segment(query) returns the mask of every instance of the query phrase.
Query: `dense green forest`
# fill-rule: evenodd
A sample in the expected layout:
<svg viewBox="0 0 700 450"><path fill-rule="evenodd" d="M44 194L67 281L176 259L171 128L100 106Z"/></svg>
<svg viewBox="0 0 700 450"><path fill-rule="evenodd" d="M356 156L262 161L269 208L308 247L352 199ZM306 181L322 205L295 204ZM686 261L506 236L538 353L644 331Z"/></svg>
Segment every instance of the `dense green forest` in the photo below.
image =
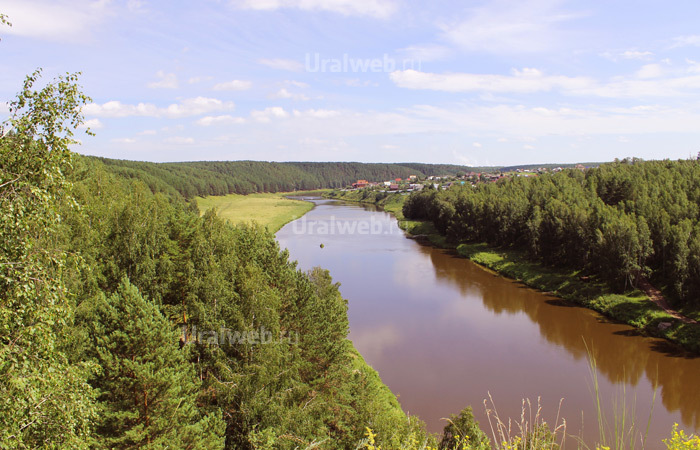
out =
<svg viewBox="0 0 700 450"><path fill-rule="evenodd" d="M146 162L97 158L111 171L123 177L137 179L147 184L152 191L173 194L178 193L186 198L198 196L237 194L247 194L261 192L286 192L327 188L343 188L361 179L373 181L383 181L398 178L404 179L412 175L420 177L433 176L452 176L464 174L473 171L498 171L499 167L472 167L444 164L404 163L315 162L283 162L237 161L163 163Z"/></svg>
<svg viewBox="0 0 700 450"><path fill-rule="evenodd" d="M677 306L697 310L700 306L700 163L694 160L670 161L645 161L629 159L585 171L571 170L534 177L516 177L503 179L496 183L486 183L440 191L427 189L409 196L402 211L408 219L430 220L439 232L453 242L468 241L525 249L532 258L551 266L576 268L605 280L615 289L621 291L635 285L643 277L649 277L675 299Z"/></svg>
<svg viewBox="0 0 700 450"><path fill-rule="evenodd" d="M88 100L77 88L75 75L69 75L38 90L34 88L39 72L29 77L3 128L0 143L0 298L0 448L305 448L315 443L324 448L355 448L369 426L378 432L385 447L394 449L409 438L423 442L427 436L420 421L404 415L397 401L348 341L347 305L327 271L320 269L302 273L266 230L254 227L234 227L211 212L202 216L178 194L155 193L142 181L117 176L98 159L81 157L69 151L75 127L81 123L80 106Z"/></svg>
<svg viewBox="0 0 700 450"><path fill-rule="evenodd" d="M419 164L379 164L348 162L325 163L309 162L281 162L241 161L165 163L153 163L99 158L111 171L124 177L139 179L145 183L155 192L178 193L187 198L198 196L237 194L247 194L259 192L288 192L298 190L309 190L323 188L338 188L345 187L360 179L379 181L397 178L405 178L411 175L424 176L425 172L418 169L431 171L430 175L442 174L443 168L452 174L469 169L459 166L435 166Z"/></svg>

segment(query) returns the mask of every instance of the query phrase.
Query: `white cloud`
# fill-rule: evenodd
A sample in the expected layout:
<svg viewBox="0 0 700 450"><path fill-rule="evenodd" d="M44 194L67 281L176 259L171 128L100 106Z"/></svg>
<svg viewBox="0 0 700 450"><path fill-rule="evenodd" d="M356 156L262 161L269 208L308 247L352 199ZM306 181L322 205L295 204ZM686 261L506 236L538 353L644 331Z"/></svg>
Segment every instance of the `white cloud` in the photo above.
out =
<svg viewBox="0 0 700 450"><path fill-rule="evenodd" d="M143 136L150 135L156 135L157 133L157 131L156 130L148 129L149 130L144 130L136 134L139 135L145 135Z"/></svg>
<svg viewBox="0 0 700 450"><path fill-rule="evenodd" d="M530 69L526 68L521 71L515 70L511 76L487 74L456 73L448 74L440 74L421 72L413 70L395 71L390 74L390 78L397 86L410 89L424 89L451 92L469 92L473 91L486 92L497 92L502 93L506 92L529 93L562 89L569 90L586 88L591 86L593 80L583 77L549 76L536 69Z"/></svg>
<svg viewBox="0 0 700 450"><path fill-rule="evenodd" d="M230 81L224 82L216 84L213 87L214 90L236 91L249 90L252 86L252 81L236 80L232 80Z"/></svg>
<svg viewBox="0 0 700 450"><path fill-rule="evenodd" d="M472 147L478 148L482 148L483 146L482 144L478 142L474 142L472 145L474 146Z"/></svg>
<svg viewBox="0 0 700 450"><path fill-rule="evenodd" d="M309 11L328 11L338 13L345 15L366 16L381 18L386 18L392 15L397 9L397 3L393 0L235 0L234 4L243 9L247 9L271 11L279 9L299 9Z"/></svg>
<svg viewBox="0 0 700 450"><path fill-rule="evenodd" d="M633 77L616 77L606 82L584 77L575 77L546 75L536 69L515 70L512 75L457 73L439 74L410 70L391 72L390 79L399 87L410 89L420 89L450 92L509 93L529 93L555 91L568 95L615 98L662 97L677 97L700 93L700 72L695 73L695 66L689 63L688 69L679 76L679 72L667 74L662 65L652 64L643 66Z"/></svg>
<svg viewBox="0 0 700 450"><path fill-rule="evenodd" d="M211 76L194 76L196 77L191 77L188 79L188 83L191 84L195 84L203 82L212 80L214 78Z"/></svg>
<svg viewBox="0 0 700 450"><path fill-rule="evenodd" d="M432 44L424 44L422 45L417 45L411 46L398 50L398 53L404 57L419 63L443 60L451 56L452 52L449 48L440 45Z"/></svg>
<svg viewBox="0 0 700 450"><path fill-rule="evenodd" d="M299 93L293 93L289 92L286 88L282 88L277 92L269 96L269 98L276 99L287 99L300 100L305 101L310 99L306 95Z"/></svg>
<svg viewBox="0 0 700 450"><path fill-rule="evenodd" d="M324 119L336 117L341 114L339 111L322 109L308 109L310 110L302 111L294 110L293 113L295 117L303 117L320 119Z"/></svg>
<svg viewBox="0 0 700 450"><path fill-rule="evenodd" d="M99 119L95 118L93 119L89 119L84 121L84 123L78 128L85 129L89 128L92 130L103 128L103 124L102 123Z"/></svg>
<svg viewBox="0 0 700 450"><path fill-rule="evenodd" d="M166 73L162 70L155 73L158 80L147 84L149 88L160 89L176 89L179 85L177 77L174 73Z"/></svg>
<svg viewBox="0 0 700 450"><path fill-rule="evenodd" d="M378 83L368 80L364 80L364 81L358 78L354 78L352 79L348 79L344 80L344 84L351 87L378 87L379 85Z"/></svg>
<svg viewBox="0 0 700 450"><path fill-rule="evenodd" d="M644 79L657 78L663 76L663 68L658 64L649 64L642 66L638 72L637 70L636 77Z"/></svg>
<svg viewBox="0 0 700 450"><path fill-rule="evenodd" d="M309 86L308 84L303 82L292 80L286 80L282 83L287 86L291 86L299 88L308 88Z"/></svg>
<svg viewBox="0 0 700 450"><path fill-rule="evenodd" d="M529 145L525 145L524 144L523 149L528 150L534 150L535 148L534 146L527 144Z"/></svg>
<svg viewBox="0 0 700 450"><path fill-rule="evenodd" d="M4 0L2 6L2 13L7 15L13 26L9 28L4 28L3 31L9 34L61 41L84 41L90 34L93 28L97 27L110 13L110 0L78 0L74 1L54 0L29 1L25 0Z"/></svg>
<svg viewBox="0 0 700 450"><path fill-rule="evenodd" d="M179 103L170 105L166 107L159 107L150 103L140 103L136 105L124 104L119 101L110 101L100 105L95 103L86 105L82 110L86 116L107 117L129 117L133 116L177 118L200 115L220 111L233 110L235 106L233 102L225 102L218 99L201 97L186 99Z"/></svg>
<svg viewBox="0 0 700 450"><path fill-rule="evenodd" d="M627 59L632 59L645 60L649 59L654 55L652 52L646 51L633 51L629 50L631 51L626 51L620 54L621 57Z"/></svg>
<svg viewBox="0 0 700 450"><path fill-rule="evenodd" d="M190 145L195 143L195 140L193 138L189 137L175 136L176 137L171 137L164 139L164 143L168 144L183 145Z"/></svg>
<svg viewBox="0 0 700 450"><path fill-rule="evenodd" d="M237 124L241 124L246 122L245 118L240 117L236 117L229 115L221 115L219 116L206 116L196 121L196 124L203 126L220 125Z"/></svg>
<svg viewBox="0 0 700 450"><path fill-rule="evenodd" d="M136 139L130 138L116 138L111 140L113 141L111 142L122 144L133 144L137 142Z"/></svg>
<svg viewBox="0 0 700 450"><path fill-rule="evenodd" d="M258 63L274 69L290 71L297 72L301 72L304 68L303 64L298 61L287 59L283 59L279 58L275 59L263 59L258 59Z"/></svg>
<svg viewBox="0 0 700 450"><path fill-rule="evenodd" d="M685 36L681 36L674 38L672 43L671 48L675 48L689 46L700 46L700 35L687 35Z"/></svg>
<svg viewBox="0 0 700 450"><path fill-rule="evenodd" d="M251 111L251 117L259 122L265 123L270 122L272 118L285 118L289 117L289 113L288 113L281 107L268 107L263 110L255 110Z"/></svg>
<svg viewBox="0 0 700 450"><path fill-rule="evenodd" d="M481 52L531 53L547 50L561 42L563 33L557 26L580 16L561 12L558 10L564 0L497 0L471 10L468 18L457 23L442 26L444 37L449 41L466 50Z"/></svg>
<svg viewBox="0 0 700 450"><path fill-rule="evenodd" d="M400 148L399 146L390 144L385 144L381 146L382 149L391 150L395 150Z"/></svg>

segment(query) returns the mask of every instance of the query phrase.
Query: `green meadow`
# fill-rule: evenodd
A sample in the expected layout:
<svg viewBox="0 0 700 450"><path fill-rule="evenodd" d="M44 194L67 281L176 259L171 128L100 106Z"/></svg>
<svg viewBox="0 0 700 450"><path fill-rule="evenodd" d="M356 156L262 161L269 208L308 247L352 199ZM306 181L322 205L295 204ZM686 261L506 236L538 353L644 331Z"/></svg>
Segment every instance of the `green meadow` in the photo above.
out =
<svg viewBox="0 0 700 450"><path fill-rule="evenodd" d="M305 201L286 198L290 195L319 195L325 191L301 191L290 193L260 193L245 195L231 194L224 196L210 196L197 198L197 204L202 214L211 209L216 208L218 215L234 224L255 222L267 228L272 232L276 232L288 222L298 219L313 208L313 204Z"/></svg>

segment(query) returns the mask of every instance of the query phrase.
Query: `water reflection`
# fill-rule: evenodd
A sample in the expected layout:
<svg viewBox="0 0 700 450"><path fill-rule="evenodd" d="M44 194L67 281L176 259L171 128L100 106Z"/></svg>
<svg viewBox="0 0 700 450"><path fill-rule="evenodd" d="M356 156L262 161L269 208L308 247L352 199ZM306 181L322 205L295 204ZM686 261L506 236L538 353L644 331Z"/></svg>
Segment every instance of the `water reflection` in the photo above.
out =
<svg viewBox="0 0 700 450"><path fill-rule="evenodd" d="M464 259L406 238L398 229L394 218L372 206L322 201L307 216L307 220L381 221L382 233L365 235L350 234L321 236L295 233L290 223L276 235L281 244L306 269L319 265L330 270L349 303L350 337L368 362L378 370L385 383L398 395L404 409L421 417L434 432L445 426L441 419L471 403L481 422L485 420L480 403L490 390L504 416L519 417L520 398L541 396L549 419L553 421L560 398L565 398L562 414L569 420L569 432L575 434L582 428L584 437L592 443L597 437L595 407L585 347L591 348L598 364L601 394L607 402L626 386L629 407L635 401L638 421L644 423L652 407L654 386L659 386L650 433L651 439L657 443L669 434L672 424L677 421L689 431L700 427L700 384L696 381L700 372L700 358L688 359L668 351L663 341L636 336L630 327L608 322L592 311L572 306L495 275ZM583 410L586 427L579 420Z"/></svg>

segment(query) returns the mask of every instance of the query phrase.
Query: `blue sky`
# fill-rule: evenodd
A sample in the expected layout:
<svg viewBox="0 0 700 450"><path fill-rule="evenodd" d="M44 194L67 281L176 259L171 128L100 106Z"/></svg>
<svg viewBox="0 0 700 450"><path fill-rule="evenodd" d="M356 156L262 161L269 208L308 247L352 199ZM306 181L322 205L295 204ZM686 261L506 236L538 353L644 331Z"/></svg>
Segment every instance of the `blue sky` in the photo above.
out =
<svg viewBox="0 0 700 450"><path fill-rule="evenodd" d="M7 102L15 96L25 75L42 66L47 80L61 73L80 71L84 90L94 101L83 110L96 137L83 136L78 152L109 157L153 161L226 160L424 162L487 165L610 160L630 156L652 159L695 157L700 148L700 2L679 0L668 2L646 0L588 1L543 0L449 1L373 0L229 0L173 1L3 0L0 12L7 14L14 27L0 29L0 98ZM0 104L0 117L7 114L6 107Z"/></svg>

